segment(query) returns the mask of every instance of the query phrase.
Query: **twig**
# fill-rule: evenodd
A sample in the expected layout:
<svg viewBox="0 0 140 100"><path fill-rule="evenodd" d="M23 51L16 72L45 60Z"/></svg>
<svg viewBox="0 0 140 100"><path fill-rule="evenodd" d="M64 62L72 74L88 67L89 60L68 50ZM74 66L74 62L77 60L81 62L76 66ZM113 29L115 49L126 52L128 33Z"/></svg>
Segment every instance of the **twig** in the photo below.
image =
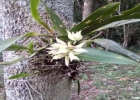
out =
<svg viewBox="0 0 140 100"><path fill-rule="evenodd" d="M126 48L128 44L128 40L127 42L128 38L127 40L128 35L126 31L126 27L127 26L123 25L123 32L124 38L123 47ZM120 13L120 4L119 7L117 11L119 15L123 15ZM120 2L121 2L121 1L120 0Z"/></svg>
<svg viewBox="0 0 140 100"><path fill-rule="evenodd" d="M34 89L32 85L26 80L24 81L27 82L31 89L33 89L33 91L34 91L40 95L41 99L42 100L43 100L43 98L42 94L38 92L38 91Z"/></svg>
<svg viewBox="0 0 140 100"><path fill-rule="evenodd" d="M98 34L91 38L89 39L94 39L101 35L102 35L103 31L100 31Z"/></svg>
<svg viewBox="0 0 140 100"><path fill-rule="evenodd" d="M26 81L25 84L29 91L29 94L31 98L31 100L34 100L29 87Z"/></svg>

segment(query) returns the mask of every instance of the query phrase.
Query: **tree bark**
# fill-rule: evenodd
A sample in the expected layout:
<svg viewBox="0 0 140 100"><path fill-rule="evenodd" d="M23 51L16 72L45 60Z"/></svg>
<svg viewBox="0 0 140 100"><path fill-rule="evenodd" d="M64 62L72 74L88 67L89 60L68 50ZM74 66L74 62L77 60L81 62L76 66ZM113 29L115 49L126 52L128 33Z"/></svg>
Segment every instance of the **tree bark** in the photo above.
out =
<svg viewBox="0 0 140 100"><path fill-rule="evenodd" d="M83 20L89 16L93 11L93 8L94 4L93 0L86 0L84 1L83 14L83 19L82 17Z"/></svg>
<svg viewBox="0 0 140 100"><path fill-rule="evenodd" d="M56 77L62 74L60 73L55 73L55 72L49 75L45 74L43 75L39 75L18 79L14 80L10 80L8 79L10 76L24 72L27 72L32 69L36 67L38 67L38 65L32 65L29 60L24 60L14 64L13 64L9 66L5 66L4 69L4 77L6 93L6 100L69 100L70 96L71 88L71 81L69 78L61 77ZM0 14L3 24L1 25L3 29L0 29L0 34L3 38L3 40L6 39L24 34L28 32L46 33L46 31L40 26L35 22L31 16L29 9L29 0L1 0L0 7ZM70 28L73 22L73 0L45 0L46 4L50 7L62 18L64 23ZM26 53L24 52L17 52L17 53L10 51L3 53L3 59L4 61L8 61L12 60L21 55L26 55ZM42 7L38 8L40 9L41 15L44 20L46 20L45 16L45 12ZM19 41L17 42L20 44L23 42Z"/></svg>

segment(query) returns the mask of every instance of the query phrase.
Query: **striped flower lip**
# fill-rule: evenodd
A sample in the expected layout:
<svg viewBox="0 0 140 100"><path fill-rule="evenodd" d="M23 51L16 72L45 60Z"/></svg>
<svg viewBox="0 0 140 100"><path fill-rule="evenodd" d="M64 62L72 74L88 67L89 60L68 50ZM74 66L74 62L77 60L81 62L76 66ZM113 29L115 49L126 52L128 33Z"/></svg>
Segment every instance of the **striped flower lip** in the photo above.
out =
<svg viewBox="0 0 140 100"><path fill-rule="evenodd" d="M70 61L71 62L74 60L80 60L76 55L80 54L84 52L88 52L86 50L82 48L85 43L85 42L78 44L80 45L75 45L75 46L71 44L71 42L66 43L63 41L57 38L56 37L56 42L58 42L51 45L52 46L48 48L46 48L50 50L49 53L49 55L50 53L53 57L52 61L54 59L60 59L64 57L65 59L65 65L68 66Z"/></svg>

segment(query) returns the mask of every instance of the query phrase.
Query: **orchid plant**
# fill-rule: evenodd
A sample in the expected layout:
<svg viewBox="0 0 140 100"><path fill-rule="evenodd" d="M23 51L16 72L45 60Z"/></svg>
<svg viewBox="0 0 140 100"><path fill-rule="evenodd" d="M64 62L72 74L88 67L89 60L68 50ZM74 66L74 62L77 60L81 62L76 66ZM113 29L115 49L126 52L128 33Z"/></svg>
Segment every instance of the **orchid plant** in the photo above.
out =
<svg viewBox="0 0 140 100"><path fill-rule="evenodd" d="M131 64L135 65L139 64L140 58L139 56L125 49L114 41L107 39L100 39L96 38L96 39L92 38L95 32L100 32L98 31L104 30L108 28L120 26L126 24L132 23L140 21L140 13L138 12L140 8L140 4L135 7L129 10L125 11L120 15L113 15L113 14L118 8L120 4L119 2L112 3L100 8L91 14L91 15L81 22L73 27L69 30L67 28L63 23L59 17L48 7L47 7L45 3L41 2L44 6L46 10L47 14L49 14L50 18L51 21L56 30L54 30L48 25L44 22L41 19L38 12L38 5L40 1L41 0L30 0L30 8L32 15L33 18L48 31L49 34L40 34L32 32L28 33L24 35L8 39L4 41L0 42L0 52L8 50L9 51L25 50L29 53L29 57L35 56L40 50L46 50L48 53L52 58L51 62L55 61L55 60L59 61L59 59L64 59L65 67L69 68L71 63L74 61L92 61L105 63L118 64ZM44 39L47 37L52 38L53 42L48 42L46 43L51 45L47 48L48 45L40 47L37 51L33 46L33 43L29 43L29 45L28 46L24 46L15 44L15 42L23 38L33 37L36 36L43 37L42 41L45 42ZM27 58L23 57L20 57L12 61L4 62L0 62L0 65L8 65L14 63ZM91 48L91 46L90 46L93 42L101 46L102 47L106 48L111 51L108 51L96 48ZM22 77L27 75L20 74L10 78L17 78ZM53 34L57 31L57 35Z"/></svg>
<svg viewBox="0 0 140 100"><path fill-rule="evenodd" d="M80 54L84 52L88 52L86 50L82 48L85 43L86 42L81 43L77 45L75 45L77 41L81 40L82 38L81 32L80 31L75 33L72 32L72 33L67 30L68 34L68 38L72 41L70 41L66 43L63 41L57 38L56 39L57 43L52 44L50 48L47 48L51 51L48 53L53 55L53 59L60 59L64 57L65 57L65 65L67 66L69 65L69 61L73 62L71 61L76 60L80 60L76 55Z"/></svg>

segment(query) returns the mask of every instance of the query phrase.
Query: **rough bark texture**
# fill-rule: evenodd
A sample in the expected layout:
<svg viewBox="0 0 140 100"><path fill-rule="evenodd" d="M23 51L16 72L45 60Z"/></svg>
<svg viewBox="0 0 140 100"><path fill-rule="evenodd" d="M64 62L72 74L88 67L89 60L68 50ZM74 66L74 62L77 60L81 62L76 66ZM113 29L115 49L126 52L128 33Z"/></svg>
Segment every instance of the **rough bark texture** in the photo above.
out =
<svg viewBox="0 0 140 100"><path fill-rule="evenodd" d="M6 100L69 100L70 96L71 85L71 81L67 78L58 78L56 77L60 75L60 73L54 73L50 75L49 76L44 74L44 75L27 77L22 79L14 80L9 80L8 78L13 75L23 72L27 72L31 69L35 67L27 60L25 60L9 66L4 67L4 74L6 94ZM1 23L2 28L0 28L0 34L3 38L3 40L5 39L24 34L29 31L41 33L46 33L46 31L33 20L30 13L29 8L29 0L1 0L0 7L0 14L2 21L2 25ZM69 27L71 27L73 20L73 0L44 0L47 4L50 7L62 18L65 24ZM26 55L23 53L7 52L3 52L3 57L4 61L8 61L12 60L20 55ZM47 19L43 16L45 15L44 11L40 6L41 15L44 20L46 20ZM20 41L17 43L21 43ZM35 89L36 91L33 90ZM38 91L39 93L36 92Z"/></svg>
<svg viewBox="0 0 140 100"><path fill-rule="evenodd" d="M93 7L94 3L93 0L86 0L84 1L83 14L83 20L90 15L93 11Z"/></svg>

